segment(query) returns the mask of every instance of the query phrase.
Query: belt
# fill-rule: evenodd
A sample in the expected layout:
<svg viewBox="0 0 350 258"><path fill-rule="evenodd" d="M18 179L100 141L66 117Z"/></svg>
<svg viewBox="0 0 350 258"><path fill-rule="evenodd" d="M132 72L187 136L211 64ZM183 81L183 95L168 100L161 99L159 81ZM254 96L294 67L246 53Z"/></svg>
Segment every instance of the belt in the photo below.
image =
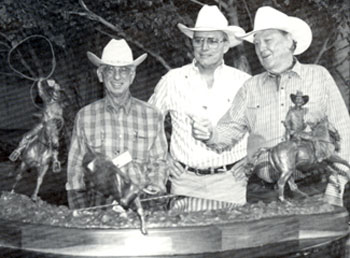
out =
<svg viewBox="0 0 350 258"><path fill-rule="evenodd" d="M238 162L231 163L233 164L228 164L220 167L204 169L193 168L186 165L181 162L178 163L187 171L195 173L197 175L210 175L214 174L223 173L228 171Z"/></svg>

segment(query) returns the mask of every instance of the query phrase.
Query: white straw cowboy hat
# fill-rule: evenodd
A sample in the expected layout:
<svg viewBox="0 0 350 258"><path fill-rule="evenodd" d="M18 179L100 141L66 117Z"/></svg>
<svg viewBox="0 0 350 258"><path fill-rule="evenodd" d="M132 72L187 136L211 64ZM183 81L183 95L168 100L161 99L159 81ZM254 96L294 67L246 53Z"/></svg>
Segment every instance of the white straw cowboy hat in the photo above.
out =
<svg viewBox="0 0 350 258"><path fill-rule="evenodd" d="M245 32L241 27L235 26L229 26L226 18L220 11L217 6L213 5L214 6L204 5L199 12L197 18L195 26L196 27L190 28L180 23L176 26L187 36L192 39L195 31L222 31L226 33L228 37L230 47L233 47L242 43L242 40L236 37L236 34L244 34Z"/></svg>
<svg viewBox="0 0 350 258"><path fill-rule="evenodd" d="M294 55L300 54L307 50L311 43L312 39L312 32L310 26L300 18L289 16L269 6L265 6L258 9L256 13L254 23L254 30L243 35L237 35L241 38L249 42L253 43L255 33L259 31L270 29L276 29L284 31L290 33L293 39L297 43Z"/></svg>
<svg viewBox="0 0 350 258"><path fill-rule="evenodd" d="M128 66L130 65L137 66L143 62L146 59L147 55L146 53L134 60L133 57L132 52L126 41L124 39L118 40L113 39L104 47L101 59L94 54L88 51L87 54L88 59L96 66L104 65L117 66Z"/></svg>

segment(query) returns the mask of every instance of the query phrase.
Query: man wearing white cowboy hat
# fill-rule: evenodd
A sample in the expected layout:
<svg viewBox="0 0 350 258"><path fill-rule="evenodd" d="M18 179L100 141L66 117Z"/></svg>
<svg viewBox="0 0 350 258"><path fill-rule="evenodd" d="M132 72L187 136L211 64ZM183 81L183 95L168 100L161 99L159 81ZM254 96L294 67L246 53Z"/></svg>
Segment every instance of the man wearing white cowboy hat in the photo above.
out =
<svg viewBox="0 0 350 258"><path fill-rule="evenodd" d="M164 115L170 114L172 123L172 132L169 157L170 169L171 192L175 194L190 197L175 201L174 209L187 211L192 210L215 209L230 205L244 204L246 200L245 180L238 176L241 163L236 163L245 156L246 144L243 143L233 149L218 153L210 149L203 143L193 138L192 126L197 120L216 123L229 107L237 91L250 76L244 72L224 64L223 56L229 49L243 42L234 35L245 32L242 28L228 25L228 21L216 6L204 5L199 11L195 26L191 28L179 23L177 28L192 40L194 59L192 63L183 66L172 70L162 77L149 101L153 105L160 109ZM238 171L235 176L232 171Z"/></svg>
<svg viewBox="0 0 350 258"><path fill-rule="evenodd" d="M88 59L97 67L98 80L104 84L105 97L84 107L77 113L71 143L68 160L67 179L66 188L68 192L68 199L70 208L79 208L102 204L105 200L96 195L91 199L91 193L86 192L84 181L83 159L88 150L103 154L112 159L126 152L130 154L132 161L121 168L126 173L138 175L145 174L155 190L164 191L167 178L167 167L166 163L167 147L162 114L149 104L131 96L129 89L136 75L136 67L144 61L148 55L144 54L134 60L130 49L126 41L113 39L104 47L101 59L91 52L87 52ZM147 171L140 171L140 168L147 168Z"/></svg>
<svg viewBox="0 0 350 258"><path fill-rule="evenodd" d="M266 72L254 76L246 82L237 94L228 113L223 117L214 130L209 126L205 128L196 136L206 141L207 145L218 149L230 147L248 131L252 135L259 135L264 138L266 147L271 147L285 140L285 129L283 125L288 109L292 105L289 95L300 91L309 96L309 101L304 106L309 110L305 118L306 122L312 118L312 114L321 113L324 117L328 117L329 121L339 131L342 141L339 155L346 160L350 161L350 120L348 111L340 92L328 71L322 66L310 64L302 64L294 57L307 50L311 43L312 37L312 31L307 23L296 17L289 16L273 8L266 6L258 9L255 18L253 31L241 35L242 39L254 44L257 55ZM339 176L342 192L338 193L336 185L328 184L326 191L326 200L332 204L342 205L341 198L347 178ZM272 182L271 175L267 166L258 176ZM262 165L267 157L262 155L260 159ZM334 178L332 182L338 182Z"/></svg>

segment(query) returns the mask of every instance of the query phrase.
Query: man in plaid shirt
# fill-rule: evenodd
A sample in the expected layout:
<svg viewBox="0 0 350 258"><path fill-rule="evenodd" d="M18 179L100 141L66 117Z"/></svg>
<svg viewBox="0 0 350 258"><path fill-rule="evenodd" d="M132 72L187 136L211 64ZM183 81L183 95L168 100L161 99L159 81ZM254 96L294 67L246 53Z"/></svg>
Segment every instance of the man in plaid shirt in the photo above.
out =
<svg viewBox="0 0 350 258"><path fill-rule="evenodd" d="M144 54L133 61L131 50L125 40L112 40L104 48L101 59L89 51L87 55L92 63L97 66L97 74L99 81L104 83L105 97L81 109L77 114L74 127L68 159L67 180L66 189L68 193L69 207L73 209L103 204L107 201L103 196L86 189L83 162L84 155L90 150L104 155L112 159L127 151L132 156L132 161L125 166L120 168L124 174L128 174L131 180L142 175L148 182L149 187L160 192L165 192L165 185L168 175L166 162L167 144L163 124L163 117L156 109L149 104L132 97L130 93L129 88L135 78L136 68L148 55Z"/></svg>

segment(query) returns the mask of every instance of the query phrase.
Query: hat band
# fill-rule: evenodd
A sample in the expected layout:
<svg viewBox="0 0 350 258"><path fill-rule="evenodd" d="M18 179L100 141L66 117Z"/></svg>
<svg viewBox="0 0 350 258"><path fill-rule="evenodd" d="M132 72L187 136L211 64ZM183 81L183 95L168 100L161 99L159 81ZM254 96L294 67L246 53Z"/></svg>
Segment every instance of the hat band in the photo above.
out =
<svg viewBox="0 0 350 258"><path fill-rule="evenodd" d="M133 60L129 61L113 60L101 60L102 63L114 65L118 66L129 65L133 64L134 61Z"/></svg>

